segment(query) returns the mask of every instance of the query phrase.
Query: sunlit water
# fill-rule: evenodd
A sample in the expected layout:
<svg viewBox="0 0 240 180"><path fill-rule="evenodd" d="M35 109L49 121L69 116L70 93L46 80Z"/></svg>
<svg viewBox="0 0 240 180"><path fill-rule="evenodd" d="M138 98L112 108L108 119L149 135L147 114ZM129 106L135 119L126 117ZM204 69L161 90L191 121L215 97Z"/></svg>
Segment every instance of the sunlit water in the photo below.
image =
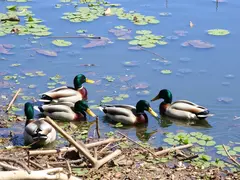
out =
<svg viewBox="0 0 240 180"><path fill-rule="evenodd" d="M151 100L161 89L166 88L173 92L173 100L186 99L207 107L215 116L208 118L208 127L194 126L189 126L183 123L175 122L167 125L159 125L155 119L149 116L148 126L144 128L133 127L121 130L134 139L139 140L139 132L149 131L147 132L158 131L148 140L152 144L158 146L162 144L163 132L176 132L183 131L188 132L199 131L205 134L213 136L217 143L226 143L230 140L239 141L239 120L234 120L234 116L240 116L239 107L240 98L239 93L239 55L240 27L238 22L240 14L239 10L240 2L236 0L232 0L226 3L220 3L216 7L216 3L209 0L194 1L186 0L179 1L175 0L164 1L132 0L115 0L111 3L120 3L128 11L133 10L146 15L152 15L161 21L155 25L137 26L127 20L118 20L116 16L104 17L89 23L72 23L61 19L63 12L74 12L74 5L64 5L59 9L53 8L58 1L39 1L20 4L32 6L32 10L36 17L44 20L43 24L51 28L54 36L76 36L76 30L87 29L89 33L110 38L113 43L106 46L87 49L81 47L89 41L78 38L65 39L73 42L72 46L64 48L58 48L51 43L52 38L44 37L38 39L36 44L31 44L32 36L21 36L11 35L0 37L0 44L13 44L17 47L12 49L13 55L0 55L0 59L3 57L7 59L0 61L1 72L6 72L10 75L16 73L22 76L24 72L40 70L48 75L41 77L28 77L24 80L20 80L21 84L15 86L15 90L22 86L25 95L32 95L36 97L41 93L48 90L47 85L50 76L61 75L68 85L72 85L72 78L79 73L85 74L88 78L101 81L100 85L83 84L89 91L89 100L96 100L91 105L99 103L103 96L109 96L128 93L130 97L122 101L112 103L126 103L134 105L140 99ZM149 50L159 54L167 59L169 63L156 62L151 58L160 58L150 53L143 51L134 51L128 50L128 41L121 41L107 31L117 25L123 25L133 30L132 37L136 36L135 31L141 29L152 30L153 34L168 36L176 35L173 31L178 30L188 31L187 35L174 40L165 39L169 45L156 47ZM192 47L181 47L182 42L197 39L210 42L216 46L211 49L196 49ZM138 90L131 88L127 90L119 90L123 86L132 86L140 82L147 83L150 94L142 96L137 95ZM206 30L216 28L228 29L232 34L221 37L207 35ZM58 57L48 57L37 54L30 48L41 47L43 49L58 51ZM117 130L103 120L105 116L99 110L93 111L100 116L101 122L100 126L102 133ZM20 138L20 144L22 144L22 135L23 123L18 123L12 129ZM127 83L119 81L119 76L133 75L137 76ZM17 4L0 0L0 12L5 12L5 6ZM138 61L138 67L125 67L122 63L126 61ZM229 103L218 102L219 97L225 97L234 99ZM114 82L107 82L103 77L107 75L116 78ZM168 69L173 72L169 75L160 74L161 69ZM158 113L159 100L150 104ZM12 94L9 89L0 89L2 95ZM164 17L159 15L160 12L171 12L172 16ZM1 135L8 135L8 129L1 129ZM80 64L96 64L96 67L85 67ZM30 84L37 85L36 89L27 89ZM189 20L195 24L194 28L189 28ZM20 67L9 67L15 63L21 63ZM20 98L15 102L23 102ZM2 82L4 76L0 76ZM24 48L28 44L29 48Z"/></svg>

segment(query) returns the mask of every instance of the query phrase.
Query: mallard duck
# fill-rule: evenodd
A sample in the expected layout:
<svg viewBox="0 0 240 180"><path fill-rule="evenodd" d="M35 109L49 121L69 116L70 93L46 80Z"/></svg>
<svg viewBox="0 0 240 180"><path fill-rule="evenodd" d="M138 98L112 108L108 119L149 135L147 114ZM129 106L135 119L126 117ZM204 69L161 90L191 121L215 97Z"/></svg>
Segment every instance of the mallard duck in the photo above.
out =
<svg viewBox="0 0 240 180"><path fill-rule="evenodd" d="M204 119L208 117L208 116L212 116L212 114L209 114L209 110L206 108L202 106L200 106L192 102L185 100L179 100L172 103L172 93L168 90L166 89L162 89L157 96L150 101L154 101L162 98L164 101L160 103L159 110L161 115L165 115L171 117L179 119L194 120Z"/></svg>
<svg viewBox="0 0 240 180"><path fill-rule="evenodd" d="M60 104L48 104L42 105L37 107L39 111L43 113L45 115L55 120L69 121L78 120L85 120L86 118L86 113L93 117L97 117L96 116L90 109L86 101L81 100L76 102L73 108L70 107L66 105Z"/></svg>
<svg viewBox="0 0 240 180"><path fill-rule="evenodd" d="M137 102L136 107L129 105L120 104L112 105L105 105L101 107L98 108L105 113L107 117L108 117L114 121L116 122L120 122L123 124L133 125L135 124L142 123L146 123L148 122L148 118L146 114L144 112L145 110L155 117L158 117L157 113L154 112L147 101L143 100L141 100Z"/></svg>
<svg viewBox="0 0 240 180"><path fill-rule="evenodd" d="M28 145L32 144L32 145L37 147L41 147L48 144L53 142L56 138L56 132L54 128L51 125L44 121L44 118L36 119L34 119L34 109L32 104L28 102L26 104L25 102L24 110L26 118L25 128L24 133L24 140L26 145Z"/></svg>
<svg viewBox="0 0 240 180"><path fill-rule="evenodd" d="M75 102L79 100L87 100L87 94L88 94L86 89L82 84L86 82L87 83L94 83L94 81L86 78L83 74L79 74L74 78L73 83L74 81L74 88L72 87L64 86L57 88L54 89L44 93L39 101L45 102L46 103L50 103L63 104L73 107Z"/></svg>

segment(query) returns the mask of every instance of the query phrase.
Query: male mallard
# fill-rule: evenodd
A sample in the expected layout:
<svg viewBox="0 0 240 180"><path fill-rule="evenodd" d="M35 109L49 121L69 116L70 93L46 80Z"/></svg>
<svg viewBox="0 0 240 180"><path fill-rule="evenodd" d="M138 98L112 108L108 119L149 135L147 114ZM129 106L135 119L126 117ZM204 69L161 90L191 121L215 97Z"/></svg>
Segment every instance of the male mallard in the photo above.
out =
<svg viewBox="0 0 240 180"><path fill-rule="evenodd" d="M40 106L38 108L44 115L48 116L53 119L56 120L70 121L75 120L85 120L86 118L86 111L90 116L95 117L97 116L90 110L90 109L86 101L83 101L81 100L76 102L73 108L70 107L62 104L48 104Z"/></svg>
<svg viewBox="0 0 240 180"><path fill-rule="evenodd" d="M44 121L44 118L38 119L33 119L34 117L34 109L32 104L28 102L26 104L25 102L24 110L26 118L25 128L24 133L24 140L26 145L33 144L33 146L41 147L52 142L56 139L56 132L54 128L51 125Z"/></svg>
<svg viewBox="0 0 240 180"><path fill-rule="evenodd" d="M73 87L63 86L49 91L44 93L43 94L40 100L40 101L44 102L53 103L58 103L65 104L71 107L73 107L75 102L79 100L87 100L87 94L88 94L86 89L82 84L86 82L87 83L94 83L94 81L86 78L83 74L78 74L80 75L75 76L74 81L74 89Z"/></svg>
<svg viewBox="0 0 240 180"><path fill-rule="evenodd" d="M120 122L123 124L127 124L131 125L141 123L146 123L148 122L148 118L146 114L145 115L144 110L148 111L149 113L155 117L158 117L157 113L154 112L147 101L143 100L141 100L137 102L136 107L129 105L120 104L114 105L105 105L102 107L100 107L100 110L104 112L106 115L108 117L114 121L116 122Z"/></svg>
<svg viewBox="0 0 240 180"><path fill-rule="evenodd" d="M165 89L162 89L157 96L150 101L154 101L162 98L164 101L160 104L159 108L160 114L179 119L193 120L204 119L208 117L213 115L209 114L209 110L206 108L202 106L200 106L192 102L185 100L179 100L175 102L172 103L172 94L169 90Z"/></svg>

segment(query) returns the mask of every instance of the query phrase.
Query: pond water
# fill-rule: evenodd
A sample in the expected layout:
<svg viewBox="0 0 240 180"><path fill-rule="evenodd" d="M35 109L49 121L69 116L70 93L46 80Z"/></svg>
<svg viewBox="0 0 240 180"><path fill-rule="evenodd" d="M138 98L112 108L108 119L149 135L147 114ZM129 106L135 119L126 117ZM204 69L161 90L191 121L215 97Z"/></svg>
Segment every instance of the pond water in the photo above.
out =
<svg viewBox="0 0 240 180"><path fill-rule="evenodd" d="M0 44L12 44L16 46L11 50L14 54L8 55L0 53L0 81L4 82L4 76L16 74L27 77L25 79L17 78L20 84L14 85L13 89L23 88L23 95L38 97L41 92L49 91L47 83L52 82L49 78L58 74L62 77L61 81L66 81L71 87L74 76L81 73L98 82L97 84L83 84L88 89L90 105L98 105L104 96L116 96L127 93L130 97L120 101L114 101L110 103L125 103L135 105L140 98L150 101L158 93L160 89L167 88L173 93L173 100L186 99L207 107L215 116L208 118L208 124L192 126L184 123L175 121L171 123L165 120L160 124L149 115L149 122L147 127L132 127L120 130L136 140L141 140L142 135L145 131L149 133L157 131L149 140L152 145L160 146L164 137L163 132L189 132L198 131L214 137L218 144L239 140L240 136L239 131L240 121L233 117L240 116L239 107L239 80L240 74L239 67L240 63L238 58L239 54L238 46L240 39L240 27L238 23L240 1L232 0L217 3L210 0L168 0L164 1L152 0L112 0L111 3L120 3L126 11L135 11L147 16L154 16L161 22L157 24L136 25L128 20L120 20L115 16L104 16L91 22L72 23L61 18L64 12L75 12L75 3L61 3L57 0L47 1L34 0L36 1L21 3L4 1L0 1L0 13L6 13L6 6L12 5L31 6L31 10L35 15L34 17L41 19L43 24L50 28L51 36L77 36L76 30L83 29L96 36L101 36L109 38L111 42L104 46L89 48L83 48L89 41L83 38L51 38L47 36L36 39L31 35L20 36L13 34L0 37ZM129 50L128 40L118 40L109 30L120 25L132 30L130 35L133 39L137 30L151 30L153 34L165 36L164 40L168 45L158 45L151 49L137 51ZM216 45L212 48L206 49L190 47L182 47L182 43L189 40L201 40ZM116 129L104 120L104 114L95 108L93 111L100 117L101 132L115 131ZM230 35L222 36L212 36L207 33L208 29L226 29L230 31ZM62 39L73 42L70 47L57 47L50 42L55 39ZM57 57L50 57L36 53L33 47L57 52ZM19 135L21 144L23 123L18 123L11 129ZM37 71L42 71L47 75L30 77L23 74L29 72L35 73ZM1 95L7 95L12 94L12 89L6 88L0 88ZM160 101L150 103L154 110L158 112ZM108 76L115 78L113 82L109 82L103 77ZM3 135L8 134L8 129L2 128L0 134ZM160 70L171 70L172 74L163 74ZM175 33L175 31L186 31L184 36ZM19 96L16 103L25 103ZM168 12L170 16L160 16L164 12ZM132 66L123 64L132 60ZM55 4L61 4L61 8L55 8ZM93 64L97 66L84 66L83 64ZM36 88L28 88L29 85L36 85ZM164 57L164 61L154 53ZM13 68L11 64L21 64ZM195 25L191 29L190 21ZM78 7L87 5L81 3ZM22 110L16 113L22 115ZM14 79L7 81L14 83ZM126 82L126 78L132 79ZM61 85L57 83L56 87Z"/></svg>

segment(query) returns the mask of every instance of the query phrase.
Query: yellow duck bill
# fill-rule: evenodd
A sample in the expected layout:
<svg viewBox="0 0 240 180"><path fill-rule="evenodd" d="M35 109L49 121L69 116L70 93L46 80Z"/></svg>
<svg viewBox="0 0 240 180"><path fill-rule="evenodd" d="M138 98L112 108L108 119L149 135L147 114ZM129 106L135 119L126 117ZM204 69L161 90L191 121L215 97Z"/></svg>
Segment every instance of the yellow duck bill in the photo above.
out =
<svg viewBox="0 0 240 180"><path fill-rule="evenodd" d="M96 82L93 80L89 80L91 79L86 78L86 83L89 83L92 84Z"/></svg>
<svg viewBox="0 0 240 180"><path fill-rule="evenodd" d="M152 116L157 117L158 117L158 114L150 107L149 107L148 111Z"/></svg>
<svg viewBox="0 0 240 180"><path fill-rule="evenodd" d="M154 101L160 99L160 97L158 95L151 100L152 101Z"/></svg>
<svg viewBox="0 0 240 180"><path fill-rule="evenodd" d="M86 110L87 114L88 114L93 117L97 117L96 116L89 108Z"/></svg>

